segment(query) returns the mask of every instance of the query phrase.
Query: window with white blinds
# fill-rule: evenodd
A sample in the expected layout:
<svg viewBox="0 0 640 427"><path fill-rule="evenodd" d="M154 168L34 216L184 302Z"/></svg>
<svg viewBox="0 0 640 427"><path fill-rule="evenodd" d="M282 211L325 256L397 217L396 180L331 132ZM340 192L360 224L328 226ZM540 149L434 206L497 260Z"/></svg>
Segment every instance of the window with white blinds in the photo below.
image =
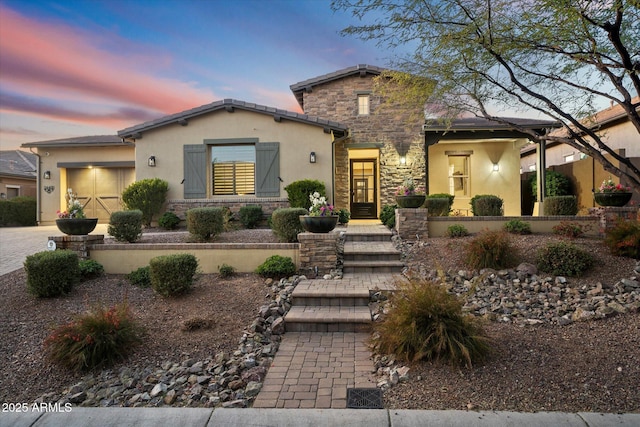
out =
<svg viewBox="0 0 640 427"><path fill-rule="evenodd" d="M250 195L255 194L255 171L256 157L255 146L250 144L245 144L241 145L220 145L211 147L212 169L212 189L213 195Z"/></svg>

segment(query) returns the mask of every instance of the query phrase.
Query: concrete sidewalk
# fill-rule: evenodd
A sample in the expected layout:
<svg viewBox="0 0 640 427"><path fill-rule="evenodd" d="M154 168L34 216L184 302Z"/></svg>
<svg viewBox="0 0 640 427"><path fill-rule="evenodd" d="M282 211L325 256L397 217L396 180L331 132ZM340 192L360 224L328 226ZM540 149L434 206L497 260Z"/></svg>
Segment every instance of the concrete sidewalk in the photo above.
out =
<svg viewBox="0 0 640 427"><path fill-rule="evenodd" d="M525 427L529 426L582 427L640 426L640 414L614 414L543 412L535 413L500 412L397 410L326 409L232 409L175 408L71 408L69 412L54 412L0 413L0 427L70 427L103 426L123 427L128 426L145 427L166 426L221 427L273 426L296 427L306 426L395 427L449 426L454 427L470 426L489 427Z"/></svg>

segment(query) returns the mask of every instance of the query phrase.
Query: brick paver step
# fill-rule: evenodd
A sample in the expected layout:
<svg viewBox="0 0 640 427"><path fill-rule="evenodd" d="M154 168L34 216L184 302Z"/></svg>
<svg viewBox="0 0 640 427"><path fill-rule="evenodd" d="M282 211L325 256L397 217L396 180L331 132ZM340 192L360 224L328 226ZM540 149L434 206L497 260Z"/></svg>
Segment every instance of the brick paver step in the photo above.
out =
<svg viewBox="0 0 640 427"><path fill-rule="evenodd" d="M368 287L362 286L350 286L349 281L335 280L304 280L297 285L292 294L292 299L293 305L298 306L367 306L369 302L370 294Z"/></svg>
<svg viewBox="0 0 640 427"><path fill-rule="evenodd" d="M370 311L368 306L355 306L350 307L336 306L292 306L285 318L286 332L366 332L370 330L372 320Z"/></svg>
<svg viewBox="0 0 640 427"><path fill-rule="evenodd" d="M372 261L352 261L344 260L343 265L343 272L346 274L379 273L400 273L404 267L404 263L398 260L390 261L382 261L378 260Z"/></svg>

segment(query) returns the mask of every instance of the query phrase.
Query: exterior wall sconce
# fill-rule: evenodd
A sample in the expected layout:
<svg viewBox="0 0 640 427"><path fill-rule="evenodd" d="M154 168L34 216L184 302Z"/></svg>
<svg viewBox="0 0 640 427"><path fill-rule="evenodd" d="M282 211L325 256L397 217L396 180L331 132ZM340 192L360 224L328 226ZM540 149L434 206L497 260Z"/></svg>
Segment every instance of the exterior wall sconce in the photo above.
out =
<svg viewBox="0 0 640 427"><path fill-rule="evenodd" d="M43 174L43 178L48 180L51 179L51 172L47 170Z"/></svg>
<svg viewBox="0 0 640 427"><path fill-rule="evenodd" d="M311 163L316 163L316 153L314 152L310 152L309 161Z"/></svg>
<svg viewBox="0 0 640 427"><path fill-rule="evenodd" d="M406 156L400 156L400 165L405 165L406 163Z"/></svg>
<svg viewBox="0 0 640 427"><path fill-rule="evenodd" d="M492 166L492 171L496 172L499 171L499 164L495 163Z"/></svg>
<svg viewBox="0 0 640 427"><path fill-rule="evenodd" d="M151 167L155 167L156 165L156 160L155 156L150 156L148 159L148 166Z"/></svg>

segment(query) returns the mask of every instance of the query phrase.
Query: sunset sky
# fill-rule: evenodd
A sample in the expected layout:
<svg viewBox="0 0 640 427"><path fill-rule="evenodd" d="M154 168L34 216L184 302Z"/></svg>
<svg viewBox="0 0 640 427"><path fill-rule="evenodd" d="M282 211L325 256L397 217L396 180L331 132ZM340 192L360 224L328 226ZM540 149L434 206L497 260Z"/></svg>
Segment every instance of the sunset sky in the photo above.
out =
<svg viewBox="0 0 640 427"><path fill-rule="evenodd" d="M351 23L353 18L347 13L331 11L330 0L59 0L55 1L15 0L0 0L0 145L3 150L19 148L21 143L77 136L115 134L118 130L158 117L226 98L231 98L300 112L288 85L357 64L387 66L392 54L379 49L374 44L340 36L339 31Z"/></svg>

